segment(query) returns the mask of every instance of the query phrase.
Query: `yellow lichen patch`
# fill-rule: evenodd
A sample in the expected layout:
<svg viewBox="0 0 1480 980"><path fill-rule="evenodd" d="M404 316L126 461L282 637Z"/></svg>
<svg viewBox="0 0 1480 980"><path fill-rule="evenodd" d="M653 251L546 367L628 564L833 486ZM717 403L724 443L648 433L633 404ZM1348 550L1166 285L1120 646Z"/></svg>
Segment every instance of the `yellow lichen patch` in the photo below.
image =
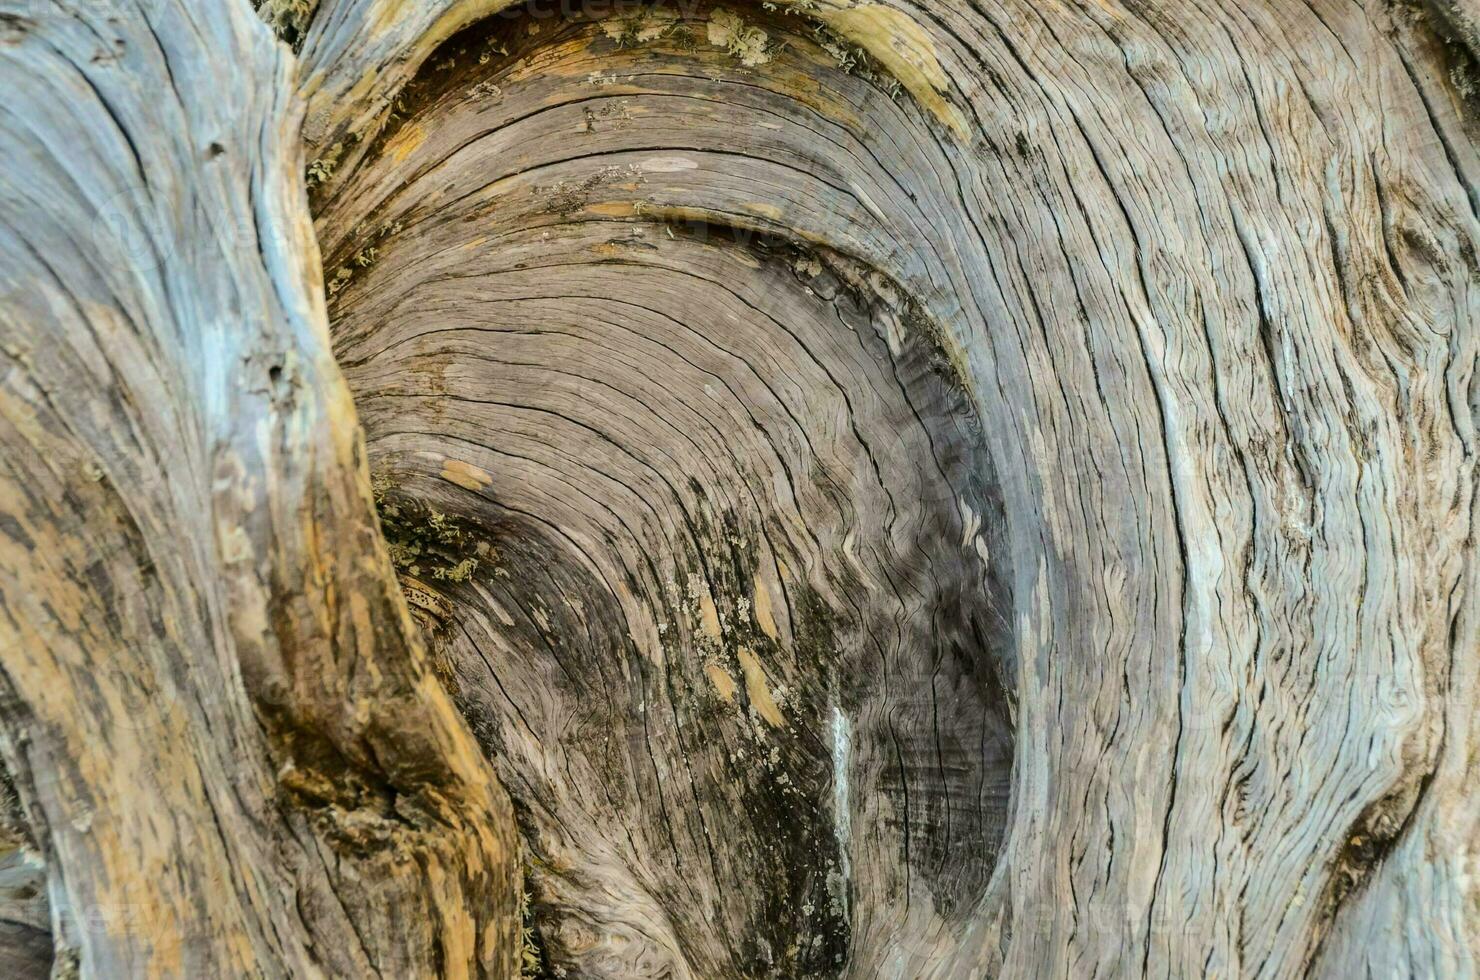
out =
<svg viewBox="0 0 1480 980"><path fill-rule="evenodd" d="M758 573L754 579L753 612L755 621L764 634L774 641L779 641L779 631L773 615L769 590Z"/></svg>
<svg viewBox="0 0 1480 980"><path fill-rule="evenodd" d="M772 205L750 202L741 205L744 209L752 213L774 220L780 220L784 214L779 207Z"/></svg>
<svg viewBox="0 0 1480 980"><path fill-rule="evenodd" d="M395 136L388 141L385 148L385 156L396 165L404 162L407 157L424 143L427 135L424 129L418 124L413 123L407 125L397 132Z"/></svg>
<svg viewBox="0 0 1480 980"><path fill-rule="evenodd" d="M722 699L728 703L733 703L736 690L736 685L734 680L724 668L717 664L711 664L704 668L711 682Z"/></svg>
<svg viewBox="0 0 1480 980"><path fill-rule="evenodd" d="M744 674L747 694L751 706L760 717L773 727L784 727L785 723L779 708L768 688L763 668L753 653L749 649L741 647L737 652L738 658Z"/></svg>
<svg viewBox="0 0 1480 980"><path fill-rule="evenodd" d="M491 484L492 478L490 474L478 467L460 460L446 459L439 475L444 479L470 490L479 491Z"/></svg>
<svg viewBox="0 0 1480 980"><path fill-rule="evenodd" d="M631 202L613 201L586 205L583 210L585 214L607 217L632 217L641 213L637 207Z"/></svg>
<svg viewBox="0 0 1480 980"><path fill-rule="evenodd" d="M903 11L881 5L865 3L856 6L834 9L823 8L808 12L847 40L859 46L877 61L923 105L963 141L970 138L966 120L960 111L942 96L948 87L948 79L936 55L933 42L921 27Z"/></svg>
<svg viewBox="0 0 1480 980"><path fill-rule="evenodd" d="M716 606L711 596L707 592L700 597L699 606L701 626L705 634L716 641L721 639L722 633L721 626Z"/></svg>
<svg viewBox="0 0 1480 980"><path fill-rule="evenodd" d="M469 24L513 6L516 0L473 0L469 2L438 5L428 4L423 0L375 0L368 16L370 23L369 34L377 38L394 31L404 22L425 22L425 9L435 10L440 5L444 11L441 16L421 30L417 39L418 52L422 55L418 62L433 51L450 36Z"/></svg>
<svg viewBox="0 0 1480 980"><path fill-rule="evenodd" d="M408 0L381 0L370 5L369 18L369 30L372 35L381 35L389 32L395 27L396 23L407 15Z"/></svg>
<svg viewBox="0 0 1480 980"><path fill-rule="evenodd" d="M727 225L744 230L760 232L765 230L760 224L742 220L741 216L704 209L650 202L642 202L636 213L647 218L679 224L699 225L710 224Z"/></svg>

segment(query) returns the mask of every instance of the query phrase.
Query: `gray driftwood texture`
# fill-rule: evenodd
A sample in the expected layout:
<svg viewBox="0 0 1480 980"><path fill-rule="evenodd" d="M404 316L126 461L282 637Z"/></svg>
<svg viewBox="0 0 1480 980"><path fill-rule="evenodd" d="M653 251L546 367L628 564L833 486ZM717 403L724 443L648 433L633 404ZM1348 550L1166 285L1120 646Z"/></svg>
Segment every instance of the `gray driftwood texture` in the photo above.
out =
<svg viewBox="0 0 1480 980"><path fill-rule="evenodd" d="M774 3L446 0L156 0L0 0L0 705L6 829L0 864L0 970L17 976L512 977L521 971L594 978L1469 977L1480 959L1480 583L1475 544L1480 280L1480 12L1470 0L778 0Z"/></svg>

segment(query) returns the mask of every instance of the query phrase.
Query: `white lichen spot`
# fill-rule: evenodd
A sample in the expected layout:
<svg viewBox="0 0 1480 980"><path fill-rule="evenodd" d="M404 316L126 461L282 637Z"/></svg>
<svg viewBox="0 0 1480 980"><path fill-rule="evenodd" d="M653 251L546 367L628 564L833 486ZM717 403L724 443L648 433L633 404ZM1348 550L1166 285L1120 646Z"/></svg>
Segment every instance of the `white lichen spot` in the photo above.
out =
<svg viewBox="0 0 1480 980"><path fill-rule="evenodd" d="M503 91L501 87L490 80L485 80L477 83L469 90L469 95L472 99L487 103L496 104L501 102L503 98Z"/></svg>
<svg viewBox="0 0 1480 980"><path fill-rule="evenodd" d="M307 186L312 187L327 181L333 176L344 150L343 144L336 142L320 157L309 163L306 169L305 178Z"/></svg>
<svg viewBox="0 0 1480 980"><path fill-rule="evenodd" d="M612 17L603 22L602 31L620 47L639 42L650 42L660 39L673 30L677 23L678 15L676 11L663 7L645 7L628 16Z"/></svg>
<svg viewBox="0 0 1480 980"><path fill-rule="evenodd" d="M747 67L754 67L768 63L771 59L770 50L770 39L765 31L745 23L739 15L730 10L718 9L712 13L707 26L707 39L712 46L721 47Z"/></svg>
<svg viewBox="0 0 1480 980"><path fill-rule="evenodd" d="M808 278L814 278L820 275L824 270L822 263L814 257L809 256L797 259L794 264L794 270L798 275Z"/></svg>

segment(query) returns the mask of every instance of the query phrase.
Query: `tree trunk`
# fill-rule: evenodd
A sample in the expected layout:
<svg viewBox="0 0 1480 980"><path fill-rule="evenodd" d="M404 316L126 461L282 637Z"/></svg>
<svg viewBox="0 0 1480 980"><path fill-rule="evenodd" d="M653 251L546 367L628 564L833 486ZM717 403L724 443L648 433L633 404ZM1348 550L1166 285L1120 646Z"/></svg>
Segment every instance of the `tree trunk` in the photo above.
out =
<svg viewBox="0 0 1480 980"><path fill-rule="evenodd" d="M1469 1L1061 0L592 1L512 7L506 0L259 0L155 0L32 0L0 8L0 534L0 752L14 796L0 868L0 972L102 976L606 977L1475 976L1480 955L1480 642L1475 510L1480 304L1477 10Z"/></svg>

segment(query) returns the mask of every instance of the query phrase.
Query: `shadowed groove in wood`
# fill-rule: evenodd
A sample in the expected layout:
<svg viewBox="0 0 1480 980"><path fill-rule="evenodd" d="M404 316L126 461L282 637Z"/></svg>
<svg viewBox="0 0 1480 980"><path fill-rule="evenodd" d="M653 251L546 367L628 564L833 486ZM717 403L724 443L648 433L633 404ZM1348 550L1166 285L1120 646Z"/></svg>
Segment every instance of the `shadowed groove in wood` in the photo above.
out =
<svg viewBox="0 0 1480 980"><path fill-rule="evenodd" d="M366 428L371 461L392 500L412 500L479 532L487 546L469 578L416 582L446 603L430 625L464 708L512 791L530 849L537 906L553 960L583 976L835 976L939 954L977 913L1003 839L1012 760L1010 583L1002 506L977 414L944 332L888 277L790 224L798 207L859 207L843 188L856 167L888 207L910 194L832 119L859 104L896 119L920 113L876 72L846 75L800 20L698 5L559 19L502 16L448 41L404 99L401 114L338 192L355 210L320 214L325 224L360 224L330 255L335 343ZM766 77L758 80L730 36L763 30ZM793 153L819 142L807 173ZM867 230L863 209L846 226Z"/></svg>

